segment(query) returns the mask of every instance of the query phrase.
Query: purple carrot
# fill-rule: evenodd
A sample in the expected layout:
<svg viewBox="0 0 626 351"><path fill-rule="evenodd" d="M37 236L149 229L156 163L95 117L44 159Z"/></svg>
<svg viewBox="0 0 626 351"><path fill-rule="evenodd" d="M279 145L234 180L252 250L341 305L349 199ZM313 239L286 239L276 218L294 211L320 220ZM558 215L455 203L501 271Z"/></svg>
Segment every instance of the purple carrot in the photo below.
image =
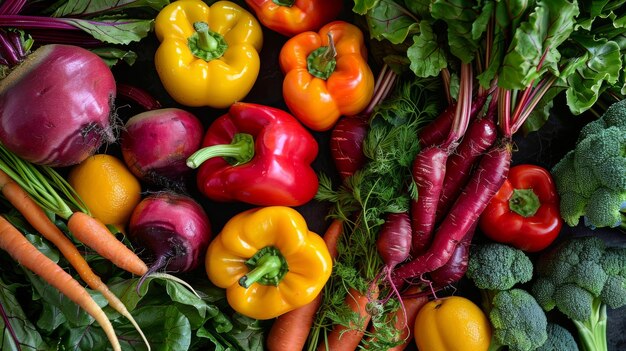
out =
<svg viewBox="0 0 626 351"><path fill-rule="evenodd" d="M452 122L454 118L457 107L456 102L450 105L440 114L436 118L421 129L418 135L420 146L424 148L434 145L437 145L444 141L447 136L452 125Z"/></svg>
<svg viewBox="0 0 626 351"><path fill-rule="evenodd" d="M412 232L411 254L414 256L421 254L430 246L432 234L434 228L437 205L439 200L445 177L446 171L446 161L448 158L448 151L436 146L431 146L419 152L414 161L412 167L412 172L413 180L418 188L418 196L416 200L411 201L410 208Z"/></svg>
<svg viewBox="0 0 626 351"><path fill-rule="evenodd" d="M330 147L331 155L337 170L343 180L351 176L357 171L362 168L366 161L366 158L363 152L363 143L368 131L369 124L366 118L360 117L342 117L331 131L330 142Z"/></svg>
<svg viewBox="0 0 626 351"><path fill-rule="evenodd" d="M392 270L399 264L408 258L411 244L411 226L408 213L403 212L401 213L391 213L386 216L386 221L382 226L376 243L378 252L384 263L386 269Z"/></svg>
<svg viewBox="0 0 626 351"><path fill-rule="evenodd" d="M408 213L404 212L402 213L393 213L387 214L385 222L381 227L376 243L377 251L381 257L384 263L383 270L378 274L384 276L385 280L389 282L392 292L389 296L396 295L401 303L401 308L404 309L400 293L397 288L392 279L392 273L397 265L408 259L410 253L412 233L410 219ZM371 291L378 291L378 279L374 279L370 288Z"/></svg>
<svg viewBox="0 0 626 351"><path fill-rule="evenodd" d="M467 270L471 242L473 238L477 224L477 221L473 227L463 239L458 244L449 260L441 267L429 273L430 279L435 286L441 287L458 282L465 274Z"/></svg>
<svg viewBox="0 0 626 351"><path fill-rule="evenodd" d="M453 154L449 156L447 161L445 178L443 184L443 188L437 206L436 222L439 222L446 214L470 177L472 168L483 153L487 151L493 144L497 137L497 127L494 120L495 109L490 109L487 115L472 121L465 135Z"/></svg>
<svg viewBox="0 0 626 351"><path fill-rule="evenodd" d="M379 74L376 82L374 95L369 104L360 115L352 117L342 117L332 129L330 139L330 148L333 161L338 172L342 179L346 179L363 167L366 162L366 158L363 152L363 142L367 135L369 127L369 119L376 106L388 96L398 76L386 64Z"/></svg>
<svg viewBox="0 0 626 351"><path fill-rule="evenodd" d="M423 128L420 131L418 137L422 148L443 143L448 135L453 122L457 105L455 103L450 105L435 119ZM474 119L481 111L487 99L488 94L484 94L475 98L471 105L470 119Z"/></svg>
<svg viewBox="0 0 626 351"><path fill-rule="evenodd" d="M437 206L441 193L445 176L447 159L458 144L459 139L463 136L469 124L471 107L472 81L471 67L467 64L463 64L461 70L461 81L458 102L452 123L447 136L442 143L422 149L415 158L412 167L412 177L417 189L418 195L417 199L411 201L410 208L412 231L413 229L412 252L414 257L420 254L429 246L434 229ZM443 114L450 113L446 109Z"/></svg>
<svg viewBox="0 0 626 351"><path fill-rule="evenodd" d="M511 159L512 146L509 138L500 143L496 144L482 157L476 170L452 207L450 211L438 228L431 245L425 253L415 258L410 262L401 266L395 270L393 279L396 285L402 284L404 280L419 277L426 273L431 272L443 266L451 257L457 245L471 229L490 200L501 186L507 177Z"/></svg>

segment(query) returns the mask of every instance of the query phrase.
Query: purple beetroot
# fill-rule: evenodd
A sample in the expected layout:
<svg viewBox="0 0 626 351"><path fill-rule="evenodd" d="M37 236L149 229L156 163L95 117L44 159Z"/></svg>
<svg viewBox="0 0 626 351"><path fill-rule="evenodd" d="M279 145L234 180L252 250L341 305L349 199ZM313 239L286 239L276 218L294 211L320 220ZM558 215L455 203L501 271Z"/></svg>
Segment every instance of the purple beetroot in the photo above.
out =
<svg viewBox="0 0 626 351"><path fill-rule="evenodd" d="M186 166L186 159L200 147L204 131L201 123L197 117L187 111L175 108L165 108L144 112L131 117L126 123L121 136L121 147L124 161L135 176L142 180L159 185L167 184L171 181L179 181L192 170Z"/></svg>
<svg viewBox="0 0 626 351"><path fill-rule="evenodd" d="M28 56L24 62L14 68L8 76L0 81L0 142L8 149L22 158L36 164L60 167L79 163L96 152L103 143L114 141L112 108L116 92L116 84L111 70L99 56L85 49L76 46L52 44L40 47Z"/></svg>

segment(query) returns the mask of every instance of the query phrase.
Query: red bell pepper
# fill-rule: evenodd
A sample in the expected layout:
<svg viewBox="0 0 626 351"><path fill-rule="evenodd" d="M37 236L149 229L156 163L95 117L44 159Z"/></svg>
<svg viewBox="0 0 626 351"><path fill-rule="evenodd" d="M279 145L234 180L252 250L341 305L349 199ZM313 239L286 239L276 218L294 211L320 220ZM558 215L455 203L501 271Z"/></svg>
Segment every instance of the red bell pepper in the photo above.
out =
<svg viewBox="0 0 626 351"><path fill-rule="evenodd" d="M343 1L337 0L246 0L247 5L253 10L259 20L264 26L281 34L290 37L306 31L316 31L324 25L336 19L342 9Z"/></svg>
<svg viewBox="0 0 626 351"><path fill-rule="evenodd" d="M485 235L495 241L508 244L528 252L535 252L545 249L556 239L563 223L559 210L559 198L551 174L545 169L536 165L522 164L511 168L507 179L481 215L479 223L480 228Z"/></svg>
<svg viewBox="0 0 626 351"><path fill-rule="evenodd" d="M310 201L318 190L318 178L311 165L318 152L318 144L311 134L290 114L279 109L251 103L235 102L227 113L218 118L209 126L202 143L202 148L187 158L187 165L192 168L198 168L197 179L198 189L210 199L217 201L239 201L262 206L280 205L285 206L298 206Z"/></svg>

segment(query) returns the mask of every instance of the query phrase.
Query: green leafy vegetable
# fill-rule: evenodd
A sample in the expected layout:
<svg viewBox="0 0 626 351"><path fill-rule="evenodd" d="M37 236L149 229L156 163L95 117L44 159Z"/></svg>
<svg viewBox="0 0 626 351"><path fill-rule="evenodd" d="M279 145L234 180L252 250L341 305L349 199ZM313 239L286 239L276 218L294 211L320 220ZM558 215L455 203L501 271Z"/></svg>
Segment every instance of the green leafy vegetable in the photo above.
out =
<svg viewBox="0 0 626 351"><path fill-rule="evenodd" d="M147 7L157 11L171 2L167 0L94 0L69 0L60 4L60 5L51 16L55 17L78 16L100 15L125 11L129 9Z"/></svg>
<svg viewBox="0 0 626 351"><path fill-rule="evenodd" d="M21 307L16 297L19 293L18 289L21 288L19 284L8 284L0 278L0 313L3 317L0 321L0 327L3 331L2 343L0 345L0 349L9 351L18 350L16 341L20 342L19 349L24 350L40 350L49 348L34 325L30 321L24 311ZM5 324L7 321L11 323L10 327ZM15 324L14 321L20 321Z"/></svg>
<svg viewBox="0 0 626 351"><path fill-rule="evenodd" d="M429 21L424 20L420 22L420 33L413 36L413 45L407 51L407 55L410 60L410 69L419 77L429 77L439 75L440 71L447 67L447 61L445 53L437 43L437 38Z"/></svg>
<svg viewBox="0 0 626 351"><path fill-rule="evenodd" d="M559 61L561 57L558 47L563 41L567 39L573 30L574 19L579 13L577 3L564 0L537 1L537 5L526 21L520 24L509 47L510 51L505 56L500 75L499 85L507 89L522 89L528 86L547 71L554 75L559 76Z"/></svg>
<svg viewBox="0 0 626 351"><path fill-rule="evenodd" d="M113 66L121 60L125 62L129 65L133 65L137 59L137 55L135 52L128 50L124 50L119 48L111 47L105 47L101 48L97 48L90 50L95 53L100 57L106 62L108 66Z"/></svg>
<svg viewBox="0 0 626 351"><path fill-rule="evenodd" d="M152 27L153 20L129 19L106 19L98 21L94 20L87 20L71 18L67 18L62 20L64 22L82 30L88 33L97 39L103 42L113 44L127 44L138 41L147 36Z"/></svg>
<svg viewBox="0 0 626 351"><path fill-rule="evenodd" d="M448 43L451 53L460 59L463 63L467 63L473 60L479 47L480 34L486 29L484 18L477 22L478 14L476 7L480 8L480 6L465 0L435 0L431 6L431 13L434 18L442 20L448 25ZM475 23L481 24L481 28L476 27Z"/></svg>
<svg viewBox="0 0 626 351"><path fill-rule="evenodd" d="M371 37L379 40L386 39L395 44L399 44L405 41L407 37L417 31L417 20L413 17L411 13L398 4L393 0L379 0L376 7L370 8L367 12L366 17L369 27Z"/></svg>

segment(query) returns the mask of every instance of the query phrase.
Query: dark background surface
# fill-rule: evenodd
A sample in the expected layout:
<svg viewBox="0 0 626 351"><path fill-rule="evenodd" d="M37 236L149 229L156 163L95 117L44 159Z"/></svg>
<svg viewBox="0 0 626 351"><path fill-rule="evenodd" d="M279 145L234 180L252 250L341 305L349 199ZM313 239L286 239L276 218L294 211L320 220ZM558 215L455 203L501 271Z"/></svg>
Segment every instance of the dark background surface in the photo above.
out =
<svg viewBox="0 0 626 351"><path fill-rule="evenodd" d="M590 116L573 116L569 114L563 100L557 98L555 105L555 113L539 131L525 136L520 133L515 137L514 164L529 163L551 168L568 151L574 147L578 130L590 120ZM177 104L167 95L157 76L152 59L158 43L153 34L131 49L138 53L138 60L132 67L122 63L113 68L117 81L145 89L161 102L162 107L178 107L193 113L207 126L216 118L227 111L208 108L189 108ZM286 38L264 28L264 45L261 54L261 70L254 87L244 101L263 104L287 110L282 99L282 75L278 66L278 53ZM202 203L211 219L214 233L218 233L227 220L236 214L253 206L240 203L215 203L198 194L195 188L195 173L187 181L187 191ZM615 310L609 310L608 337L609 351L626 350L626 307ZM626 234L616 229L591 230L581 225L575 228L564 226L560 238L572 235L598 235L613 245L626 246ZM320 153L312 166L319 172L323 172L338 180L330 155L328 146L329 132L312 132L318 141ZM307 219L310 229L322 234L328 222L324 219L328 209L327 205L316 201L297 208ZM127 101L117 99L117 110L122 122L143 110ZM476 290L464 280L457 285L456 294L476 298ZM572 324L556 312L550 312L549 318L556 321L574 331ZM116 153L118 145L110 145L107 152ZM416 349L411 345L410 350ZM145 188L146 191L154 189Z"/></svg>

